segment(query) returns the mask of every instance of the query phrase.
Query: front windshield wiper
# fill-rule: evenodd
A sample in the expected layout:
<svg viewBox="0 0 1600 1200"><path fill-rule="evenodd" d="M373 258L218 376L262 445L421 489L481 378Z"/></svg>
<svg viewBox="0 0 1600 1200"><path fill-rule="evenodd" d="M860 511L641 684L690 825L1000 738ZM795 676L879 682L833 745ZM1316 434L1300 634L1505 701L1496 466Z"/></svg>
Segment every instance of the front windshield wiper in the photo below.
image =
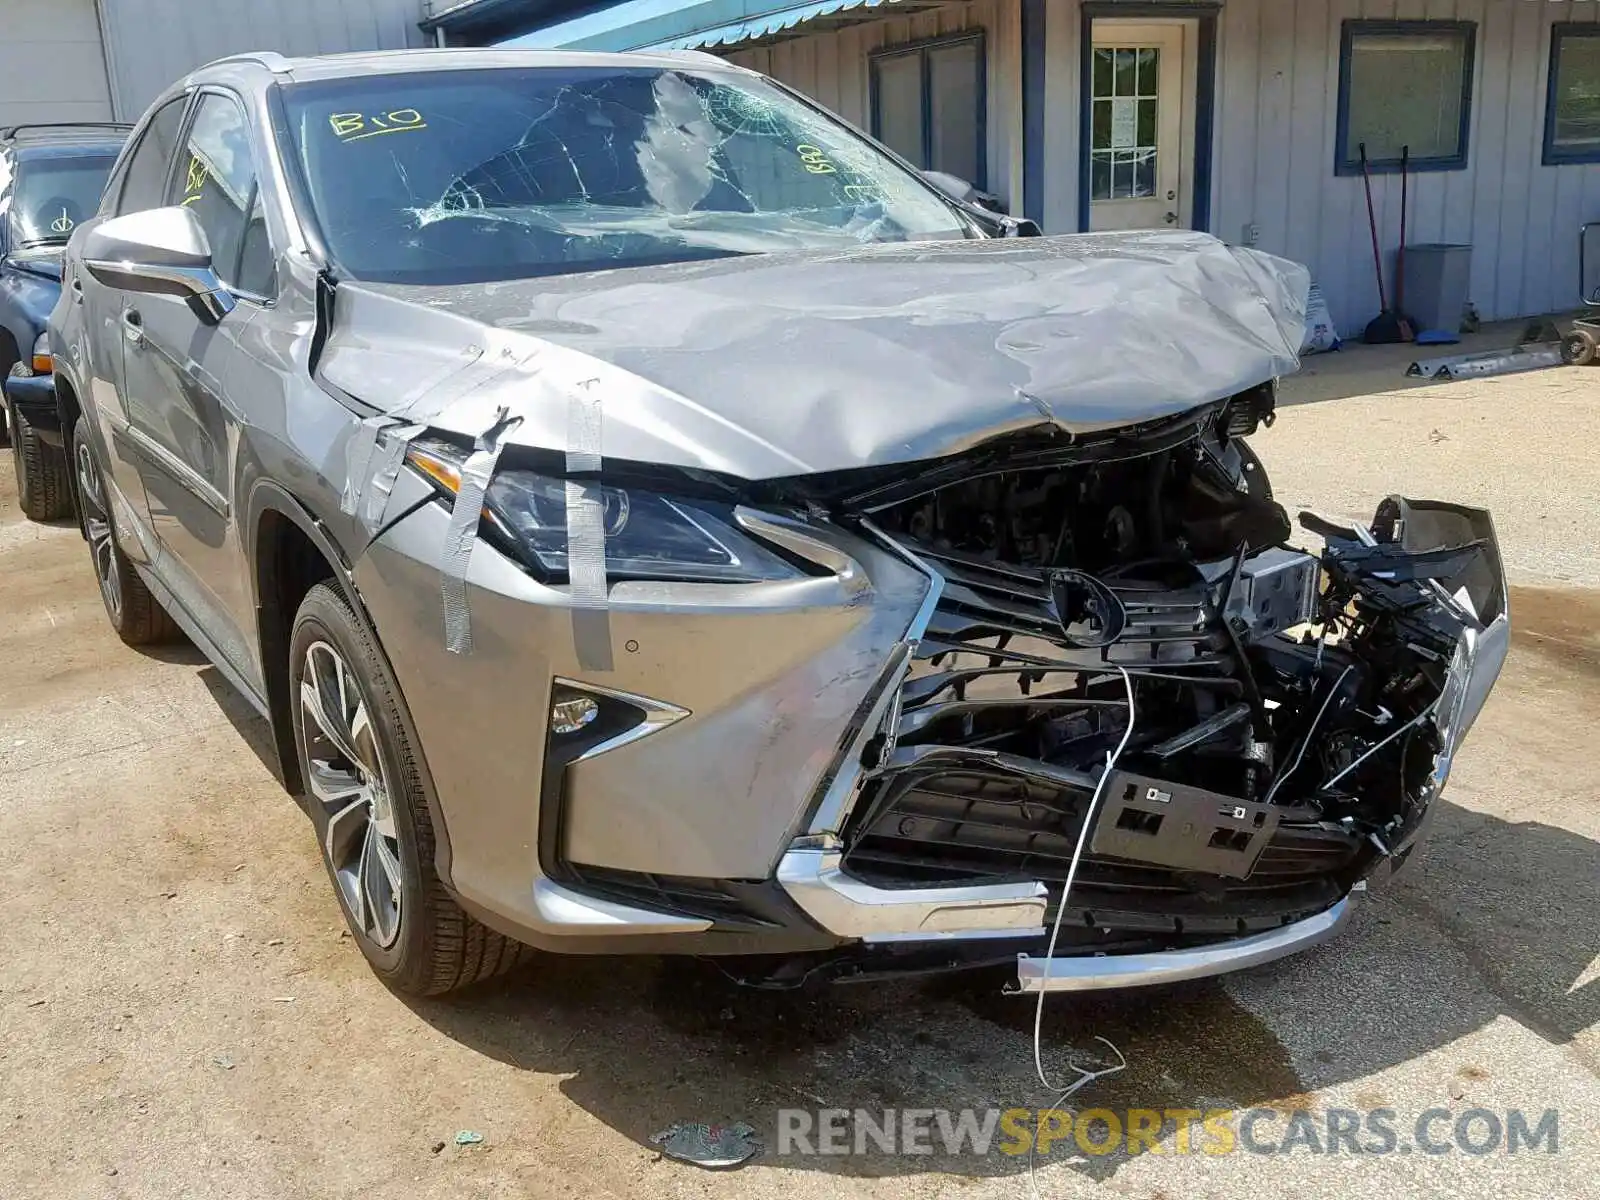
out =
<svg viewBox="0 0 1600 1200"><path fill-rule="evenodd" d="M19 242L19 249L28 249L46 246L65 246L70 239L63 237L48 237L44 238L25 239Z"/></svg>

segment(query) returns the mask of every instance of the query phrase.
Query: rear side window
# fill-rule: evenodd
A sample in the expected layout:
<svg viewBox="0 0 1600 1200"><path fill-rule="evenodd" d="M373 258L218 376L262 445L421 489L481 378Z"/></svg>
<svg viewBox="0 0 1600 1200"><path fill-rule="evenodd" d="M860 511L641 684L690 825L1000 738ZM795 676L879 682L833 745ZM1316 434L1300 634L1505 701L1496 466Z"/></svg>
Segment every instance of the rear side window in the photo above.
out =
<svg viewBox="0 0 1600 1200"><path fill-rule="evenodd" d="M205 231L218 275L228 284L265 295L270 285L270 250L263 245L265 230L257 194L257 176L250 147L247 119L240 105L230 97L208 92L199 99L177 172L172 178L167 203L189 208ZM248 280L241 275L241 258L249 251Z"/></svg>
<svg viewBox="0 0 1600 1200"><path fill-rule="evenodd" d="M120 215L153 209L161 207L169 168L180 129L185 101L180 97L166 104L148 124L125 169L122 188L116 212Z"/></svg>

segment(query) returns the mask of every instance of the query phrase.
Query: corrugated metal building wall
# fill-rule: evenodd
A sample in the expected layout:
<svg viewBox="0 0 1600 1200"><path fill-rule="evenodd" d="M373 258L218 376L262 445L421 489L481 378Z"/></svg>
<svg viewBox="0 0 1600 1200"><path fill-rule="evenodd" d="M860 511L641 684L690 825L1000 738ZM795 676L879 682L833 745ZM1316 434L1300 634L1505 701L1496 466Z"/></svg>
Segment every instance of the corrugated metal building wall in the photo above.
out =
<svg viewBox="0 0 1600 1200"><path fill-rule="evenodd" d="M1258 230L1260 248L1305 261L1323 286L1341 331L1357 331L1377 310L1361 179L1333 173L1341 23L1348 18L1466 20L1478 23L1468 166L1412 176L1412 240L1473 243L1472 298L1486 320L1573 308L1578 286L1575 252L1579 224L1600 218L1600 164L1540 164L1552 24L1600 21L1596 0L1223 0L1218 33L1215 138L1212 180L1211 230L1227 241L1243 241L1247 225ZM844 29L728 56L789 82L863 128L868 124L868 58L874 49L975 27L986 29L990 186L1016 208L1021 189L1020 15L1017 0L959 0L938 10ZM1049 232L1077 230L1081 8L1078 0L1046 0L1043 217ZM1400 188L1397 175L1374 178L1374 192L1384 244L1397 242Z"/></svg>
<svg viewBox="0 0 1600 1200"><path fill-rule="evenodd" d="M0 127L19 123L110 119L111 113L94 0L8 0L0 17Z"/></svg>
<svg viewBox="0 0 1600 1200"><path fill-rule="evenodd" d="M422 0L272 0L271 4L248 0L98 0L117 117L132 121L163 87L194 68L219 57L252 50L272 50L288 55L399 48L424 44L418 24L423 15Z"/></svg>
<svg viewBox="0 0 1600 1200"><path fill-rule="evenodd" d="M1487 319L1552 312L1577 305L1577 229L1585 220L1600 220L1600 164L1540 164L1552 23L1600 20L1600 3L1517 0L1226 0L1220 29L1214 232L1233 241L1252 220L1261 228L1261 247L1306 261L1329 296L1342 331L1353 332L1377 311L1361 179L1332 175L1341 22L1353 18L1467 20L1479 24L1468 163L1464 170L1425 173L1412 179L1412 240L1473 243L1472 298ZM1391 174L1373 180L1380 224L1391 243L1399 226L1400 180Z"/></svg>

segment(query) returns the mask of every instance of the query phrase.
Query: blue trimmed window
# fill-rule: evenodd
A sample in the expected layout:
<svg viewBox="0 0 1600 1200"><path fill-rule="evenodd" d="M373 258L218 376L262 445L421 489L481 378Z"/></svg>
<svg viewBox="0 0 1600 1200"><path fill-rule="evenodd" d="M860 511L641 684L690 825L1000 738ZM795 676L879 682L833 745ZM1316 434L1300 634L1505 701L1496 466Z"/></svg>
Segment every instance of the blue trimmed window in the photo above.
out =
<svg viewBox="0 0 1600 1200"><path fill-rule="evenodd" d="M1600 162L1600 25L1560 23L1553 25L1543 151L1543 164Z"/></svg>
<svg viewBox="0 0 1600 1200"><path fill-rule="evenodd" d="M983 189L987 188L985 52L982 30L884 49L870 58L871 128L873 135L922 169L946 172Z"/></svg>
<svg viewBox="0 0 1600 1200"><path fill-rule="evenodd" d="M1348 21L1343 23L1335 171L1339 175L1360 174L1363 143L1372 172L1398 172L1407 146L1413 171L1459 170L1467 166L1473 84L1476 23L1449 21Z"/></svg>

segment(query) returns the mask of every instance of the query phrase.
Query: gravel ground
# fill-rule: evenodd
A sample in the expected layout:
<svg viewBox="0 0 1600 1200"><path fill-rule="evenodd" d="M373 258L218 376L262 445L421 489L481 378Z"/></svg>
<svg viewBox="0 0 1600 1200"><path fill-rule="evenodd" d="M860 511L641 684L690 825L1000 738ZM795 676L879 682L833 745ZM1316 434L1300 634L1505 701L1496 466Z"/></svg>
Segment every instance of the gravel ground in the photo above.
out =
<svg viewBox="0 0 1600 1200"><path fill-rule="evenodd" d="M405 1002L380 987L345 936L308 827L267 771L267 730L192 649L134 652L110 635L76 530L23 523L7 471L0 495L0 1047L0 1196L479 1196L1017 1197L1031 1194L1025 1155L763 1158L731 1177L659 1160L647 1138L674 1120L747 1120L770 1138L780 1108L1030 1107L1051 1099L1031 1077L1032 1004L1002 995L996 976L837 989L813 997L740 993L696 963L544 959L510 980L448 1002ZM1424 1109L1559 1110L1559 1152L1223 1155L1163 1153L1041 1156L1035 1183L1042 1196L1390 1196L1537 1197L1592 1194L1600 1159L1600 807L1589 743L1600 705L1600 567L1591 521L1600 507L1600 462L1591 449L1600 374L1563 371L1328 401L1343 365L1321 366L1258 444L1284 501L1356 519L1392 489L1492 505L1514 579L1515 652L1457 767L1425 853L1366 904L1345 938L1303 956L1218 983L1050 1002L1043 1025L1047 1062L1060 1074L1108 1037L1129 1063L1079 1096L1087 1107L1269 1108L1256 1140L1282 1141L1294 1110L1393 1108L1401 1144ZM481 1145L456 1146L459 1130L482 1132Z"/></svg>

